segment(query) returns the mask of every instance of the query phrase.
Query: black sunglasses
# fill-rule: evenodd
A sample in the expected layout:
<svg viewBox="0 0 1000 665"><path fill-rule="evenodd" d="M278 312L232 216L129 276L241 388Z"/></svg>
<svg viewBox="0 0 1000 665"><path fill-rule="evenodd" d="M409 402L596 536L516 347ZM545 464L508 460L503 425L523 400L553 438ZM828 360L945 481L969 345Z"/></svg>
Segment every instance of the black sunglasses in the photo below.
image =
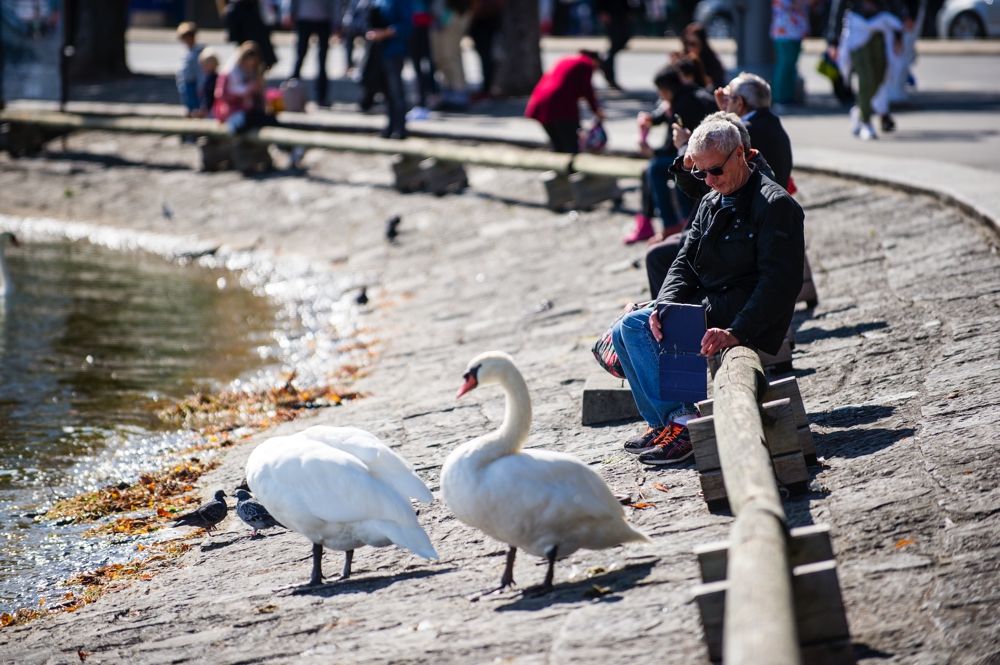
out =
<svg viewBox="0 0 1000 665"><path fill-rule="evenodd" d="M729 154L722 164L718 165L718 166L703 170L693 170L690 172L692 176L700 180L705 180L709 174L717 177L723 175L725 165L729 160L739 146L738 144Z"/></svg>

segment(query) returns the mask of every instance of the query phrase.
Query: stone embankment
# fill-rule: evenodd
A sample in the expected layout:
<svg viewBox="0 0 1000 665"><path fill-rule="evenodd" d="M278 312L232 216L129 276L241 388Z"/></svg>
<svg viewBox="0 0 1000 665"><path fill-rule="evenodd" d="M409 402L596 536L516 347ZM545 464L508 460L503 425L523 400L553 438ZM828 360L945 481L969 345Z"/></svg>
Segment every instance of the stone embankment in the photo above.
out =
<svg viewBox="0 0 1000 665"><path fill-rule="evenodd" d="M457 522L439 500L418 515L442 557L431 563L394 548L359 550L352 580L320 594L296 596L272 590L307 579L309 544L297 534L279 533L251 542L248 528L233 517L162 573L78 610L0 631L0 663L79 663L78 649L102 663L494 663L695 663L707 661L690 589L698 582L693 546L726 537L732 518L706 511L692 464L668 471L643 468L619 446L638 426L581 427L579 402L586 376L597 368L588 348L626 301L645 297L642 249L618 243L630 215L605 209L561 216L546 210L535 174L470 168L471 190L455 196L400 195L391 189L388 159L319 153L307 156L308 174L245 179L231 173L196 174L197 154L173 140L88 134L68 139L70 154L16 161L0 160L0 213L45 216L197 236L237 248L251 246L328 263L331 271L362 275L375 298L365 325L379 330L383 356L358 386L371 397L321 412L310 422L359 425L377 433L412 461L435 492L442 460L455 446L498 425L504 412L501 393L483 388L457 402L453 397L468 358L486 349L512 352L533 391L535 418L530 445L568 451L594 465L613 488L655 505L626 512L656 543L574 555L557 566L555 593L535 600L510 592L470 604L463 596L495 584L503 567L502 546ZM797 315L795 366L824 467L813 471L812 492L785 503L792 525L830 524L849 621L861 663L993 663L1000 657L1000 472L995 433L1000 420L1000 267L996 238L973 221L931 199L811 174L798 177L820 307ZM303 426L302 421L273 429L229 453L221 467L204 479L202 494L235 486L254 441ZM545 569L523 555L514 573L522 587L539 582ZM385 243L382 220L397 213L403 217L397 244ZM176 213L171 221L159 215L165 199ZM528 317L544 298L554 307ZM328 570L338 569L339 556L327 553Z"/></svg>

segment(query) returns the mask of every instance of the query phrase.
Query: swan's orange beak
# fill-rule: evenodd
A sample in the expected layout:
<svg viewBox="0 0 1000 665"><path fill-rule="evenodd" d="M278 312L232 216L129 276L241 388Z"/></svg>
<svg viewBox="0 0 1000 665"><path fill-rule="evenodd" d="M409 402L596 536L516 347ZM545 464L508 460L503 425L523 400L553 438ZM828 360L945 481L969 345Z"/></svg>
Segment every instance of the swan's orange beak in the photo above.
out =
<svg viewBox="0 0 1000 665"><path fill-rule="evenodd" d="M465 383L461 386L456 395L456 399L461 397L465 394L477 387L478 383L475 375L470 372L464 375Z"/></svg>

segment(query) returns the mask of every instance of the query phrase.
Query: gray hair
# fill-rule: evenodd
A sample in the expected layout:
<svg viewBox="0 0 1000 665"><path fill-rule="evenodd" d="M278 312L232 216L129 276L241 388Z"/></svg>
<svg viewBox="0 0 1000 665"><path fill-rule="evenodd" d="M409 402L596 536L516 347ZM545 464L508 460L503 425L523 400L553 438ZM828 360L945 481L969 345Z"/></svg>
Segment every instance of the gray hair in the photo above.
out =
<svg viewBox="0 0 1000 665"><path fill-rule="evenodd" d="M771 106L771 89L768 83L758 75L746 72L742 72L729 83L730 94L741 97L749 109L754 110Z"/></svg>
<svg viewBox="0 0 1000 665"><path fill-rule="evenodd" d="M718 151L722 154L732 153L742 143L739 130L729 120L721 119L708 121L704 121L696 128L689 141L688 154L695 155L714 151Z"/></svg>
<svg viewBox="0 0 1000 665"><path fill-rule="evenodd" d="M729 122L735 126L739 132L741 141L744 148L744 154L749 155L751 144L749 133L739 116L734 113L723 111L719 111L703 118L703 122L718 120Z"/></svg>

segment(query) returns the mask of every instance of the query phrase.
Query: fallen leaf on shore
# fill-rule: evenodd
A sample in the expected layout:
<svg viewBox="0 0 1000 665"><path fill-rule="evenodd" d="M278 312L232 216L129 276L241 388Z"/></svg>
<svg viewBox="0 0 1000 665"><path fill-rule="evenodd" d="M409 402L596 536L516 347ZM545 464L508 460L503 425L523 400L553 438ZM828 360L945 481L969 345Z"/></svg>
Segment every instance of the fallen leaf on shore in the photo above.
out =
<svg viewBox="0 0 1000 665"><path fill-rule="evenodd" d="M612 589L609 587L603 587L596 584L593 584L591 588L583 592L583 596L591 598L595 598L600 597L612 592Z"/></svg>
<svg viewBox="0 0 1000 665"><path fill-rule="evenodd" d="M643 502L637 503L632 505L633 508L638 509L643 509L655 507L655 503L649 502Z"/></svg>
<svg viewBox="0 0 1000 665"><path fill-rule="evenodd" d="M592 577L603 574L609 571L601 566L595 566L587 570L587 577Z"/></svg>
<svg viewBox="0 0 1000 665"><path fill-rule="evenodd" d="M660 483L656 482L654 482L652 486L656 489L662 492L670 492L669 488L666 487Z"/></svg>
<svg viewBox="0 0 1000 665"><path fill-rule="evenodd" d="M220 461L214 460L203 463L193 458L165 470L143 475L132 485L124 484L109 486L60 501L44 514L47 519L68 518L74 522L91 521L113 514L146 509L158 503L163 511L170 507L182 507L199 503L198 497L179 496L191 491L195 482L205 473L217 467ZM131 524L131 528L138 528L139 524ZM112 527L111 532L115 531L116 527Z"/></svg>
<svg viewBox="0 0 1000 665"><path fill-rule="evenodd" d="M77 650L77 654L81 662L85 661L90 655L93 655L93 652L85 652L81 650Z"/></svg>
<svg viewBox="0 0 1000 665"><path fill-rule="evenodd" d="M267 604L254 609L254 614L267 614L272 613L278 610L280 608L276 605L272 604Z"/></svg>
<svg viewBox="0 0 1000 665"><path fill-rule="evenodd" d="M905 539L898 541L895 545L895 549L899 549L908 545L913 544L917 541L914 539Z"/></svg>

